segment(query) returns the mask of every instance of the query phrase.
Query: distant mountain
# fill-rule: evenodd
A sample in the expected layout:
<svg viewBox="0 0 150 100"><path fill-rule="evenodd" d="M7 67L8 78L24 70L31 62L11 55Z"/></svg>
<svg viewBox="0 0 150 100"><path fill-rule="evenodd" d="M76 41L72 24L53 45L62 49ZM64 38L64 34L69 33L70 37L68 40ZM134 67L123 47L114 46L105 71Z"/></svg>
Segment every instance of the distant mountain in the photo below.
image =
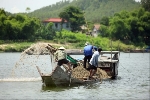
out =
<svg viewBox="0 0 150 100"><path fill-rule="evenodd" d="M139 2L135 2L135 0L63 0L59 2L58 2L55 4L44 7L36 10L27 14L32 17L37 17L41 19L42 20L52 17L58 17L59 14L65 7L70 6L76 6L78 7L85 12L85 16L87 20L95 22L99 22L102 17L107 16L111 16L115 13L122 11L122 10L131 11L140 7L140 3Z"/></svg>

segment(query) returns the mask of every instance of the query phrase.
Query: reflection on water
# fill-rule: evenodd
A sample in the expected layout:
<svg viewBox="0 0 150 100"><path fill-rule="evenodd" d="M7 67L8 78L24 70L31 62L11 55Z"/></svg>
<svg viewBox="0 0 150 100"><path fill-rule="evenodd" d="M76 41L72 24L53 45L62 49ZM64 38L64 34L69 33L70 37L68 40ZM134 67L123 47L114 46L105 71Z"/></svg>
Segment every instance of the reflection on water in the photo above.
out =
<svg viewBox="0 0 150 100"><path fill-rule="evenodd" d="M127 53L121 53L120 60L120 64L118 71L118 76L116 80L105 80L100 84L99 82L97 83L78 86L56 87L46 87L42 85L41 77L40 76L35 66L39 66L42 72L47 73L51 72L52 68L50 65L49 60L50 57L45 55L40 55L38 60L34 59L38 56L29 56L25 62L26 63L18 63L19 67L15 67L17 61L18 62L20 58L20 53L0 53L0 90L1 88L0 94L0 98L3 99L93 99L103 99L101 100L112 99L144 99L149 100L150 98L150 76L149 72L150 68L150 54L148 53L131 53L130 55ZM13 70L14 71L14 75L12 75ZM82 56L77 56L80 57Z"/></svg>
<svg viewBox="0 0 150 100"><path fill-rule="evenodd" d="M42 92L45 92L43 91L48 92L52 91L59 92L64 91L68 89L71 89L73 86L68 87L70 86L60 86L54 87L56 86L51 87L53 86L48 86L42 85Z"/></svg>

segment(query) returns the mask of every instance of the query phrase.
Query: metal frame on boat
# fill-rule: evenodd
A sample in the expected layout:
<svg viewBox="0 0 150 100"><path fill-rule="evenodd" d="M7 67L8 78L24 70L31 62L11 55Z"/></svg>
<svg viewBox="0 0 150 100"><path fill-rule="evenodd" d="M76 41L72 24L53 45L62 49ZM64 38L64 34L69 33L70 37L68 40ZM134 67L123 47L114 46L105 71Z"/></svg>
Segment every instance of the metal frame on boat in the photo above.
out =
<svg viewBox="0 0 150 100"><path fill-rule="evenodd" d="M119 60L120 52L118 51L102 51L101 53L102 55L99 61L99 66L101 69L106 71L108 75L112 77L114 80L116 78L118 74ZM105 56L106 53L107 55L110 54L110 56Z"/></svg>

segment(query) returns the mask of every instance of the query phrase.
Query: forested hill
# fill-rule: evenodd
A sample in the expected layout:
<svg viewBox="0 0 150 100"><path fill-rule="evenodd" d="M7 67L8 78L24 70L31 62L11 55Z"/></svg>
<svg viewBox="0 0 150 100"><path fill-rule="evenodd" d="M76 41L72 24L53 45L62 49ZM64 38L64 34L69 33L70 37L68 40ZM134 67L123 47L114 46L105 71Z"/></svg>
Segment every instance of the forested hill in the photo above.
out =
<svg viewBox="0 0 150 100"><path fill-rule="evenodd" d="M65 7L70 6L76 6L78 7L85 12L86 19L90 21L97 22L99 22L102 17L107 16L111 16L115 13L122 11L122 10L131 11L140 7L140 3L139 2L135 2L135 0L63 0L60 2L55 3L57 4L50 5L36 10L27 14L32 17L37 17L41 19L41 20L46 19L52 17L58 17L58 15Z"/></svg>

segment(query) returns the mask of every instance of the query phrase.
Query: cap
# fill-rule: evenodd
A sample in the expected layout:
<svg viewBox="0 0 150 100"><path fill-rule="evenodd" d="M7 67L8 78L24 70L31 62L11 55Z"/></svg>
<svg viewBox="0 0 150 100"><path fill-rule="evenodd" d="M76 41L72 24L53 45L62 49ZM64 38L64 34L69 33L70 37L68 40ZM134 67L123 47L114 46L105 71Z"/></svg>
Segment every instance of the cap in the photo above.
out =
<svg viewBox="0 0 150 100"><path fill-rule="evenodd" d="M89 45L89 42L86 42L85 45Z"/></svg>

